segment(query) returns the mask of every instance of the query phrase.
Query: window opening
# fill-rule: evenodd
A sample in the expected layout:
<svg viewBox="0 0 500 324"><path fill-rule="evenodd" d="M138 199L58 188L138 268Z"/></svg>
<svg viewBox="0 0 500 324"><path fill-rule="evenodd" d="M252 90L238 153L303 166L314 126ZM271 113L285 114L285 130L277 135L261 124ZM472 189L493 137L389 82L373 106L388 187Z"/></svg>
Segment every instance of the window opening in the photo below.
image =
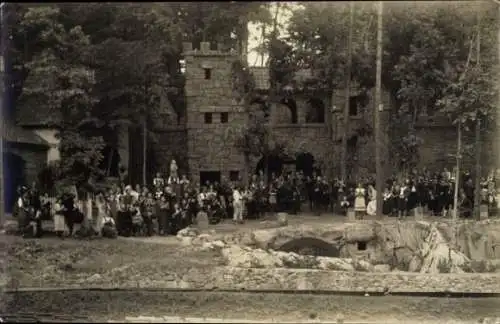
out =
<svg viewBox="0 0 500 324"><path fill-rule="evenodd" d="M357 243L357 247L358 251L365 251L367 247L367 246L366 242L364 242L358 241Z"/></svg>
<svg viewBox="0 0 500 324"><path fill-rule="evenodd" d="M230 175L230 181L238 181L239 179L239 171L230 171L229 177Z"/></svg>
<svg viewBox="0 0 500 324"><path fill-rule="evenodd" d="M204 71L204 76L205 80L207 80L211 79L211 69L207 68L205 68Z"/></svg>
<svg viewBox="0 0 500 324"><path fill-rule="evenodd" d="M220 115L220 119L221 123L228 123L229 116L228 112L222 112Z"/></svg>

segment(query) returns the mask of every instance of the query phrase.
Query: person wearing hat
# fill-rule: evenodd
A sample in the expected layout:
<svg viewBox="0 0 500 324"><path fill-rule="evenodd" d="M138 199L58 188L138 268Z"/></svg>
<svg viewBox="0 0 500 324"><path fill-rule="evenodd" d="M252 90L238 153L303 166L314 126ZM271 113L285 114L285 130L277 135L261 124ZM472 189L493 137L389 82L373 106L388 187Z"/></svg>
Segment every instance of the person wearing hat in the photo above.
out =
<svg viewBox="0 0 500 324"><path fill-rule="evenodd" d="M29 218L29 204L28 199L27 188L23 186L19 188L18 193L19 191L19 197L16 202L17 215L18 221L19 234L24 235L26 230L29 226L30 219Z"/></svg>
<svg viewBox="0 0 500 324"><path fill-rule="evenodd" d="M129 236L132 232L132 228L133 224L132 223L133 205L135 201L135 197L132 194L132 187L129 185L125 187L124 194L120 198L120 209L118 213L118 217L117 226L119 235L125 236Z"/></svg>
<svg viewBox="0 0 500 324"><path fill-rule="evenodd" d="M61 195L62 212L64 216L64 220L67 227L69 231L69 235L72 236L75 224L80 224L84 221L84 216L82 212L76 208L75 203L75 194L66 192Z"/></svg>

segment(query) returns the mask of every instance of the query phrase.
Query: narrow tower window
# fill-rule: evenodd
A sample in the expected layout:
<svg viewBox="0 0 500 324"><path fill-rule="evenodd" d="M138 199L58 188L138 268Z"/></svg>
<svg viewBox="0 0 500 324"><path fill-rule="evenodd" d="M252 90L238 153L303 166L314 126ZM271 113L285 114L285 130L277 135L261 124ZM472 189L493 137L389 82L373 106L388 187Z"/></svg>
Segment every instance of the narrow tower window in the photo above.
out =
<svg viewBox="0 0 500 324"><path fill-rule="evenodd" d="M204 71L204 76L205 80L207 80L211 79L211 69L207 68L205 68Z"/></svg>

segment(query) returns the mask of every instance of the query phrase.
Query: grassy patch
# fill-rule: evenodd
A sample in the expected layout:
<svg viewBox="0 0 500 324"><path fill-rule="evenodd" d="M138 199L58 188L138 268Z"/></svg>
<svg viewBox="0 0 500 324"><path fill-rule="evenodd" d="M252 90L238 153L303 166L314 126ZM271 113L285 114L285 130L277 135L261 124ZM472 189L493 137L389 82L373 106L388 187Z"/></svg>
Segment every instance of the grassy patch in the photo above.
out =
<svg viewBox="0 0 500 324"><path fill-rule="evenodd" d="M171 275L185 272L194 267L205 267L220 264L220 259L215 252L196 252L184 249L173 241L172 244L163 244L147 243L124 239L111 240L105 239L84 240L47 238L36 240L27 240L16 237L12 237L7 240L0 241L0 250L4 252L7 262L4 272L9 276L7 280L9 288L22 287L53 287L74 284L89 284L118 285L129 280L164 280Z"/></svg>

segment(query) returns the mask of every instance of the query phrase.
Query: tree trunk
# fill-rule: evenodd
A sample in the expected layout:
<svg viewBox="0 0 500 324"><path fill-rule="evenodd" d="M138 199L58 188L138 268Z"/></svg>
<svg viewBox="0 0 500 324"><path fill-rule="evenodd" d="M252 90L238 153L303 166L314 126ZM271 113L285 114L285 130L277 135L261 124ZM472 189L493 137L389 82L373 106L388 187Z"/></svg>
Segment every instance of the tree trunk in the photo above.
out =
<svg viewBox="0 0 500 324"><path fill-rule="evenodd" d="M248 39L249 35L248 26L248 22L245 18L244 20L241 24L240 29L239 42L240 46L239 47L241 52L240 55L242 62L246 65L247 65L248 57Z"/></svg>
<svg viewBox="0 0 500 324"><path fill-rule="evenodd" d="M5 112L5 108L0 112L0 119L2 134L0 134L0 226L4 227L3 226L5 219L5 193L5 184L3 156L4 156L4 136L3 132L4 126L4 116L1 116ZM3 18L4 11L3 6L0 10L0 20L2 27L1 35L0 70L0 74L2 79L2 83L0 91L0 100L3 108L4 107L5 99L4 95L5 89L4 90L5 85L4 68L5 44L7 29L4 25L4 16Z"/></svg>
<svg viewBox="0 0 500 324"><path fill-rule="evenodd" d="M497 108L495 119L496 123L496 128L495 132L496 136L495 138L500 138L500 112ZM496 168L500 167L500 145L496 144L495 147L496 158L494 161L497 163ZM497 59L499 63L500 61L500 24L498 24L498 33L497 37L498 55ZM497 64L498 74L498 80L500 80L500 64ZM497 21L500 21L500 6L499 4L497 11L498 9L498 16ZM500 96L498 96L499 103L498 101L497 106L498 107L500 107Z"/></svg>
<svg viewBox="0 0 500 324"><path fill-rule="evenodd" d="M243 177L243 181L245 185L248 185L249 181L250 165L250 157L249 155L245 153L244 156L244 168Z"/></svg>

